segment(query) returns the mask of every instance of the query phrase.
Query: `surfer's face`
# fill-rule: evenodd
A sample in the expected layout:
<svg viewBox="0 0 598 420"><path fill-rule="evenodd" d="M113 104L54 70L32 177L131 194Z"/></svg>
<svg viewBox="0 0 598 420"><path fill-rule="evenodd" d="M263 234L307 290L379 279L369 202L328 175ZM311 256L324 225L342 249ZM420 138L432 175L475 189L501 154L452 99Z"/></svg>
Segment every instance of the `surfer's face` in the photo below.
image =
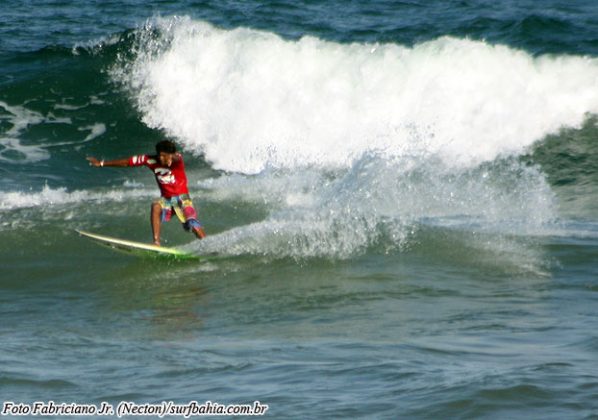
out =
<svg viewBox="0 0 598 420"><path fill-rule="evenodd" d="M173 164L172 163L174 157L174 153L160 152L159 155L159 160L161 165L164 166L169 167Z"/></svg>

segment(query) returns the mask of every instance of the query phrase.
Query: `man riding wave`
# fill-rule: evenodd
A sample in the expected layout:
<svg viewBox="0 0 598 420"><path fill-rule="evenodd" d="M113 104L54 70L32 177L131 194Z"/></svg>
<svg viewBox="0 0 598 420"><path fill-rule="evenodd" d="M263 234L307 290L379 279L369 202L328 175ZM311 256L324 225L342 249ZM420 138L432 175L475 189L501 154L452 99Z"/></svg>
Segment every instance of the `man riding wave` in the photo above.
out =
<svg viewBox="0 0 598 420"><path fill-rule="evenodd" d="M184 229L194 233L198 239L203 239L206 235L202 226L197 219L197 214L190 198L187 183L187 178L182 154L177 152L176 146L172 141L165 140L156 144L156 155L138 155L127 158L106 161L90 157L86 158L93 167L128 167L145 166L152 170L161 193L160 198L153 202L151 208L151 223L153 235L153 243L159 247L161 223L169 221L174 213L183 225Z"/></svg>

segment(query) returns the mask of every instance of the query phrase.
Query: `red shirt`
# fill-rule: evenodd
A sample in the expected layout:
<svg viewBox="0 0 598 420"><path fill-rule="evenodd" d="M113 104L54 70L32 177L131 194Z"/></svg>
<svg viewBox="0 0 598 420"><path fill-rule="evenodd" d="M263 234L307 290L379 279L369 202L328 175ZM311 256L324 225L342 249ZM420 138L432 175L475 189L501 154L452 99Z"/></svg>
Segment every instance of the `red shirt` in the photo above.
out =
<svg viewBox="0 0 598 420"><path fill-rule="evenodd" d="M187 179L182 155L178 153L174 157L170 167L161 165L157 156L143 155L133 156L129 158L129 166L147 166L154 174L161 192L161 197L168 198L184 194L188 194Z"/></svg>

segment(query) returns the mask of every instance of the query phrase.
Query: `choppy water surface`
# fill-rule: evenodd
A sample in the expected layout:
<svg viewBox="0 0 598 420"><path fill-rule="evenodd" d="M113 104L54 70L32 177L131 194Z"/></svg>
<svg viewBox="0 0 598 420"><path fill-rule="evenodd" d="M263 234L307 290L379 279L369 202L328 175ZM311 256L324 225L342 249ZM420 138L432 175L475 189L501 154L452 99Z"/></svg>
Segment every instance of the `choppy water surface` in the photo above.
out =
<svg viewBox="0 0 598 420"><path fill-rule="evenodd" d="M5 22L0 28L0 379L3 401L110 402L175 402L266 403L273 418L370 417L592 418L598 414L596 309L598 286L598 179L596 161L598 97L598 10L592 2L443 2L276 2L272 4L204 1L40 2L32 5L10 0L0 6ZM220 258L202 263L170 263L132 258L104 249L75 235L75 228L149 242L148 206L157 193L151 174L143 169L90 168L84 157L118 158L149 151L163 137L177 141L185 154L191 190L209 237L198 243L172 222L163 228L164 243Z"/></svg>

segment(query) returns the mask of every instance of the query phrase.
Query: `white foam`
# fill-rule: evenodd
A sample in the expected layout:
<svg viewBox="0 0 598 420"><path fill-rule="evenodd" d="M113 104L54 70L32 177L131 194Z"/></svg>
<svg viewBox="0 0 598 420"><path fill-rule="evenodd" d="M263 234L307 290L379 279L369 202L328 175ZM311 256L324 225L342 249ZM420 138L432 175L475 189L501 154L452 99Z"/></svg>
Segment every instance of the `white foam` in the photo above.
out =
<svg viewBox="0 0 598 420"><path fill-rule="evenodd" d="M13 161L17 159L31 163L49 159L50 154L40 146L27 145L23 145L19 139L8 137L0 137L0 161Z"/></svg>
<svg viewBox="0 0 598 420"><path fill-rule="evenodd" d="M475 166L503 155L522 153L533 143L564 126L579 126L587 113L598 113L598 61L592 58L569 56L544 56L536 58L523 51L479 41L444 37L411 47L392 44L340 44L307 37L295 41L285 40L273 34L247 29L222 30L200 21L180 19L157 19L138 33L137 57L132 63L123 59L112 71L113 77L126 83L134 94L145 121L149 126L164 129L195 153L203 153L216 168L245 173L257 173L267 168L323 167L349 168L354 160L371 151L382 152L388 156L403 156L419 153L438 156L445 164L463 168ZM156 38L154 29L161 31L160 38Z"/></svg>
<svg viewBox="0 0 598 420"><path fill-rule="evenodd" d="M0 197L0 211L12 211L22 209L44 207L42 208L54 207L72 204L87 203L121 202L130 199L155 195L155 191L139 189L131 190L130 189L124 190L115 189L104 192L98 192L82 190L69 191L65 188L58 188L54 189L46 185L39 191L26 192L16 191L1 192Z"/></svg>
<svg viewBox="0 0 598 420"><path fill-rule="evenodd" d="M13 161L16 159L25 162L31 163L49 159L50 155L46 148L69 145L77 145L91 141L103 135L106 131L106 127L104 123L96 122L94 125L79 127L77 131L89 131L89 134L82 140L47 143L42 143L34 145L27 145L23 144L21 137L26 130L31 126L41 124L61 124L72 125L72 119L68 117L57 117L51 112L46 115L31 110L22 105L8 105L7 103L0 101L0 107L4 109L6 115L0 115L0 119L7 120L12 126L4 134L0 139L0 161ZM60 105L56 105L54 109L61 109ZM62 106L62 110L69 107Z"/></svg>
<svg viewBox="0 0 598 420"><path fill-rule="evenodd" d="M53 108L57 110L75 111L78 110L86 108L88 104L81 105L79 106L66 104L62 103L64 104L55 104Z"/></svg>
<svg viewBox="0 0 598 420"><path fill-rule="evenodd" d="M90 131L90 133L83 139L82 143L91 141L98 137L106 133L106 127L104 123L96 123L90 126L87 126L81 127L77 130L82 131Z"/></svg>
<svg viewBox="0 0 598 420"><path fill-rule="evenodd" d="M116 35L111 35L97 38L82 42L78 42L72 47L71 52L74 56L80 55L80 51L84 51L93 55L97 54L101 52L107 47L117 44L120 40L120 36Z"/></svg>
<svg viewBox="0 0 598 420"><path fill-rule="evenodd" d="M2 119L7 119L12 123L12 127L4 133L10 136L16 136L30 125L38 124L44 121L44 117L39 113L28 109L22 106L12 106L7 104L6 102L0 101L0 106L8 113L12 115L8 116L3 116Z"/></svg>
<svg viewBox="0 0 598 420"><path fill-rule="evenodd" d="M12 106L0 100L0 107L3 108L7 115L1 115L0 118L8 121L12 124L11 128L4 132L0 139L0 161L10 161L16 158L28 162L35 162L48 159L50 154L40 146L32 145L25 145L21 143L20 136L30 125L34 125L42 123L45 119L43 115L37 112L30 110L23 106Z"/></svg>
<svg viewBox="0 0 598 420"><path fill-rule="evenodd" d="M87 108L91 105L102 105L106 103L95 95L91 95L89 98L89 102L85 103L81 105L72 105L64 102L64 98L62 103L56 104L52 107L57 110L76 111ZM71 99L73 98L68 98Z"/></svg>
<svg viewBox="0 0 598 420"><path fill-rule="evenodd" d="M264 220L229 230L190 247L202 252L214 252L237 255L249 253L280 257L324 257L343 258L352 256L372 246L383 246L386 250L406 249L422 226L472 232L505 235L539 235L556 219L556 207L553 193L537 168L523 166L512 159L498 162L486 168L476 168L456 173L437 159L408 162L403 158L390 159L376 154L368 154L355 161L351 168L333 173L311 171L304 177L297 173L266 172L256 176L229 175L200 183L205 190L200 194L202 198L221 202L226 200L262 203L269 213Z"/></svg>
<svg viewBox="0 0 598 420"><path fill-rule="evenodd" d="M102 105L106 103L106 102L98 98L97 96L93 95L91 96L90 97L90 105Z"/></svg>

